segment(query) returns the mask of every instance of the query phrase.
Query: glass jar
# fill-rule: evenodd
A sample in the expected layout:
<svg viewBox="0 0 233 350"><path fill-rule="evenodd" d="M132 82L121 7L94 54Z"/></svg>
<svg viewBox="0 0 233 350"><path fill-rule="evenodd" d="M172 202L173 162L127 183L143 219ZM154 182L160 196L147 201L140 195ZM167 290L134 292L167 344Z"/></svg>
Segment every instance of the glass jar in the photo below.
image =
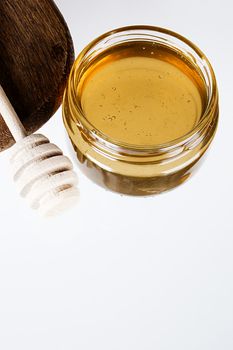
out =
<svg viewBox="0 0 233 350"><path fill-rule="evenodd" d="M64 123L84 173L95 182L111 190L130 195L147 195L162 192L171 189L184 182L193 173L197 163L206 151L214 137L218 120L218 94L215 76L212 68L206 56L191 42L178 34L162 28L147 26L133 26L116 29L103 35L92 42L80 53L72 69L64 96L63 107L63 115ZM179 138L163 144L147 145L128 144L111 138L94 127L85 116L78 93L78 86L82 77L86 70L103 51L113 47L121 42L144 41L169 47L174 51L174 55L178 53L182 57L189 63L202 80L205 88L206 102L201 118L191 131Z"/></svg>

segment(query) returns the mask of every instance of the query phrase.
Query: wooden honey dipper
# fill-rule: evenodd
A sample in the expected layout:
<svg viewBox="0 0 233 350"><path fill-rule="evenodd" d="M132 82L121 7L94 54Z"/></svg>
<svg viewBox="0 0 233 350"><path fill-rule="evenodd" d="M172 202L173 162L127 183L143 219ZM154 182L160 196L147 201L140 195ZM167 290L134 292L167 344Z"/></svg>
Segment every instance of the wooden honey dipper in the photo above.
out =
<svg viewBox="0 0 233 350"><path fill-rule="evenodd" d="M13 170L13 176L20 193L22 196L27 198L32 208L37 209L44 215L52 215L58 213L62 210L76 203L79 193L76 187L78 181L71 162L56 145L50 143L46 137L40 134L33 134L28 136L24 127L1 86L0 87L0 113L9 129L17 144L12 147L13 151L10 162Z"/></svg>

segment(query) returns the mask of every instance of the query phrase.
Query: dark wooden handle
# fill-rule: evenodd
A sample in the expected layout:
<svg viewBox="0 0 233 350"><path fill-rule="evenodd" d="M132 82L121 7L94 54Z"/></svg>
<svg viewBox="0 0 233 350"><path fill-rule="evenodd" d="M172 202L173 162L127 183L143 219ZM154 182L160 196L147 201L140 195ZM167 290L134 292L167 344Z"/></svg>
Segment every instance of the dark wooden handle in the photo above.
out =
<svg viewBox="0 0 233 350"><path fill-rule="evenodd" d="M51 117L60 105L64 89L69 72L74 59L74 53L72 40L66 24L61 14L52 0L0 0L0 82L24 126L30 134L39 128ZM0 151L10 147L14 141L1 116L0 117Z"/></svg>

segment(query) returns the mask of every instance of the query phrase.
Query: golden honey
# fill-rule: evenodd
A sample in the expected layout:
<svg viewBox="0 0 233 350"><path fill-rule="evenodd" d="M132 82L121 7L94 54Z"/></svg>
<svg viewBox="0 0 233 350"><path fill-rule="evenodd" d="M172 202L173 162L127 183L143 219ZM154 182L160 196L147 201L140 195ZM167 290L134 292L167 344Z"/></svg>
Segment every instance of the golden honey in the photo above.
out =
<svg viewBox="0 0 233 350"><path fill-rule="evenodd" d="M80 55L73 68L65 95L63 107L64 122L81 164L85 173L98 183L118 192L130 194L143 195L161 192L176 186L188 178L193 171L194 166L207 149L215 132L218 116L218 100L216 82L211 66L203 54L190 42L176 34L159 28L141 26L120 29L106 34L90 44Z"/></svg>
<svg viewBox="0 0 233 350"><path fill-rule="evenodd" d="M145 42L134 42L115 46L113 50L108 50L89 67L81 79L79 86L79 93L83 112L88 120L95 128L111 138L123 143L142 145L153 145L165 143L176 139L186 134L195 127L200 119L205 103L205 91L203 82L197 74L193 74L192 69L178 56L174 56L171 50Z"/></svg>

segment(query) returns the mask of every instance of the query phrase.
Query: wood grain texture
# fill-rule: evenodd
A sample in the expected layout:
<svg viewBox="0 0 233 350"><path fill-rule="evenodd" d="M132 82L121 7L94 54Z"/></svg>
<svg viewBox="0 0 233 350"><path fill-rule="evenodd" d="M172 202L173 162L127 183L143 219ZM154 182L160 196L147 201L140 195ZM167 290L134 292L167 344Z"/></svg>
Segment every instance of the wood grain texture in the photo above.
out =
<svg viewBox="0 0 233 350"><path fill-rule="evenodd" d="M0 0L0 82L17 113L25 128L29 134L35 131L43 125L55 112L61 103L63 93L69 72L74 59L74 53L72 40L66 24L61 14L52 0ZM4 150L12 145L14 141L8 129L0 115L0 151Z"/></svg>

